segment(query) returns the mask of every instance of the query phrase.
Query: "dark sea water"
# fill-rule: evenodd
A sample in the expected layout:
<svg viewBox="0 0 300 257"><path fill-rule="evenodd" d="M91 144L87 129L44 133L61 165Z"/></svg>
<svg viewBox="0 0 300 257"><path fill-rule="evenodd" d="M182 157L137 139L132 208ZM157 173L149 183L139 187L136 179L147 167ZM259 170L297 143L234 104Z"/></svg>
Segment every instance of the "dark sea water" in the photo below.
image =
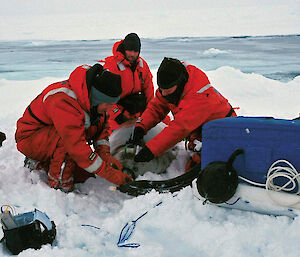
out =
<svg viewBox="0 0 300 257"><path fill-rule="evenodd" d="M291 35L287 36L236 37L179 38L149 39L142 39L142 50L141 55L148 63L151 69L157 69L164 56L177 58L188 62L197 66L205 71L214 70L223 66L230 66L240 70L245 73L256 73L275 80L279 80L284 82L292 80L295 77L300 75L300 35ZM57 77L61 78L68 77L71 71L76 67L82 64L93 64L98 60L102 59L112 54L112 46L117 40L95 40L85 41L81 40L71 41L0 41L0 79L17 80L30 80L45 77Z"/></svg>

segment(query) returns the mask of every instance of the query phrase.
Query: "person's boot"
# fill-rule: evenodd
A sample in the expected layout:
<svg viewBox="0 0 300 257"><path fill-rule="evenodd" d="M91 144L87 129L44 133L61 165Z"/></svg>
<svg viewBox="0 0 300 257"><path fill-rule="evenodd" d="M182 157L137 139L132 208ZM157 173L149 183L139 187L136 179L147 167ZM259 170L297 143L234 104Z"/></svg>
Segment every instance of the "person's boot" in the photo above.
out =
<svg viewBox="0 0 300 257"><path fill-rule="evenodd" d="M6 137L5 133L1 132L0 133L0 148L2 146L2 142L6 140Z"/></svg>
<svg viewBox="0 0 300 257"><path fill-rule="evenodd" d="M47 173L49 170L49 161L45 162L43 162L31 159L26 156L25 155L24 163L24 167L28 168L30 171L30 172L34 170L45 170Z"/></svg>
<svg viewBox="0 0 300 257"><path fill-rule="evenodd" d="M57 189L59 189L64 192L69 192L73 191L74 187L74 181L73 172L75 165L74 161L68 156L66 156L65 160L62 162L59 169L57 169L57 165L55 162L50 164L50 168L48 174L48 181L51 187Z"/></svg>
<svg viewBox="0 0 300 257"><path fill-rule="evenodd" d="M25 155L24 163L24 167L28 168L30 171L31 172L32 170L36 170L38 166L39 161L34 160L29 158L26 156Z"/></svg>

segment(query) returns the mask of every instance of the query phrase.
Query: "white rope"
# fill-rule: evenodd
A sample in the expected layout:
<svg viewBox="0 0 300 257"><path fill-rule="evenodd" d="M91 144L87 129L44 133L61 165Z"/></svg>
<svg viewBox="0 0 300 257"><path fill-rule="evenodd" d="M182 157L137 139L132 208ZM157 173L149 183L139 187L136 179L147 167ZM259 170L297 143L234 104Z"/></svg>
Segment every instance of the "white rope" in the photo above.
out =
<svg viewBox="0 0 300 257"><path fill-rule="evenodd" d="M273 196L270 192L273 191L279 192L282 191L287 192L291 192L297 188L298 185L298 189L295 194L299 196L300 194L300 174L293 165L289 162L285 160L276 160L270 167L267 173L267 178L265 184L254 182L240 176L238 177L248 183L258 186L265 187L266 190L270 199L277 204L284 207L296 205L296 204L300 203L300 199L292 202L287 203L280 201ZM279 186L275 184L274 180L279 177L287 179L287 182L283 186ZM279 164L279 163L289 165L287 166L275 166Z"/></svg>
<svg viewBox="0 0 300 257"><path fill-rule="evenodd" d="M238 177L242 180L243 180L248 183L256 186L265 187L265 184L258 183L247 179L241 176Z"/></svg>

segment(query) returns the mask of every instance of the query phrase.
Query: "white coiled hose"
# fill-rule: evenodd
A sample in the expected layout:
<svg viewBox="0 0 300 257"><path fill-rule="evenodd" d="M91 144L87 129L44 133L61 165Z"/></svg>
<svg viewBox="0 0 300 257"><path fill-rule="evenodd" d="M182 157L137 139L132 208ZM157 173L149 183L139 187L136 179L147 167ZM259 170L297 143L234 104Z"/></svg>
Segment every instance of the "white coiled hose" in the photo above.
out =
<svg viewBox="0 0 300 257"><path fill-rule="evenodd" d="M287 192L291 192L297 188L298 185L298 189L295 194L299 196L300 194L300 174L292 164L286 160L276 160L270 167L267 174L267 178L265 184L254 182L243 177L239 176L239 178L250 184L257 186L265 187L267 191L269 198L274 202L279 205L284 207L296 205L296 204L300 203L300 199L295 200L292 202L287 203L282 201L280 201L276 198L269 192L273 191L280 192L280 191ZM274 179L282 177L286 179L287 181L283 186L279 186L274 183ZM282 166L283 163L289 166ZM279 164L279 166L275 166Z"/></svg>

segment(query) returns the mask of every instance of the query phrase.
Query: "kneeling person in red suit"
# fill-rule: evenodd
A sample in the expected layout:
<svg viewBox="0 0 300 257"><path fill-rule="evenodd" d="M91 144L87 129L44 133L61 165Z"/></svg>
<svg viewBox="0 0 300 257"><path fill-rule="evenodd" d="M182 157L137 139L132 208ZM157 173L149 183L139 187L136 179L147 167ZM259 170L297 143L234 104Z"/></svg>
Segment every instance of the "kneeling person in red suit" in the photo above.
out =
<svg viewBox="0 0 300 257"><path fill-rule="evenodd" d="M161 132L145 144L144 148L135 156L135 162L147 162L152 160L155 156L159 156L177 143L186 138L189 140L189 148L193 149L195 146L194 140L201 141L201 130L203 124L211 120L234 116L237 115L229 103L210 83L209 79L203 71L194 66L185 63L173 58L164 58L157 72L157 80L158 88L154 97L147 106L141 117L137 121L133 136L133 143L138 144L145 134L153 127L165 118L167 114L171 111L175 118Z"/></svg>
<svg viewBox="0 0 300 257"><path fill-rule="evenodd" d="M99 63L93 66L82 65L76 68L71 74L68 80L55 83L48 86L30 104L26 109L23 115L17 122L17 130L15 136L18 150L24 154L28 159L35 160L39 165L48 171L48 181L51 187L65 191L72 191L75 182L82 182L90 176L98 175L117 185L133 180L128 175L122 172L122 165L118 160L111 156L108 135L109 127L106 112L118 101L122 91L120 76L103 69Z"/></svg>

